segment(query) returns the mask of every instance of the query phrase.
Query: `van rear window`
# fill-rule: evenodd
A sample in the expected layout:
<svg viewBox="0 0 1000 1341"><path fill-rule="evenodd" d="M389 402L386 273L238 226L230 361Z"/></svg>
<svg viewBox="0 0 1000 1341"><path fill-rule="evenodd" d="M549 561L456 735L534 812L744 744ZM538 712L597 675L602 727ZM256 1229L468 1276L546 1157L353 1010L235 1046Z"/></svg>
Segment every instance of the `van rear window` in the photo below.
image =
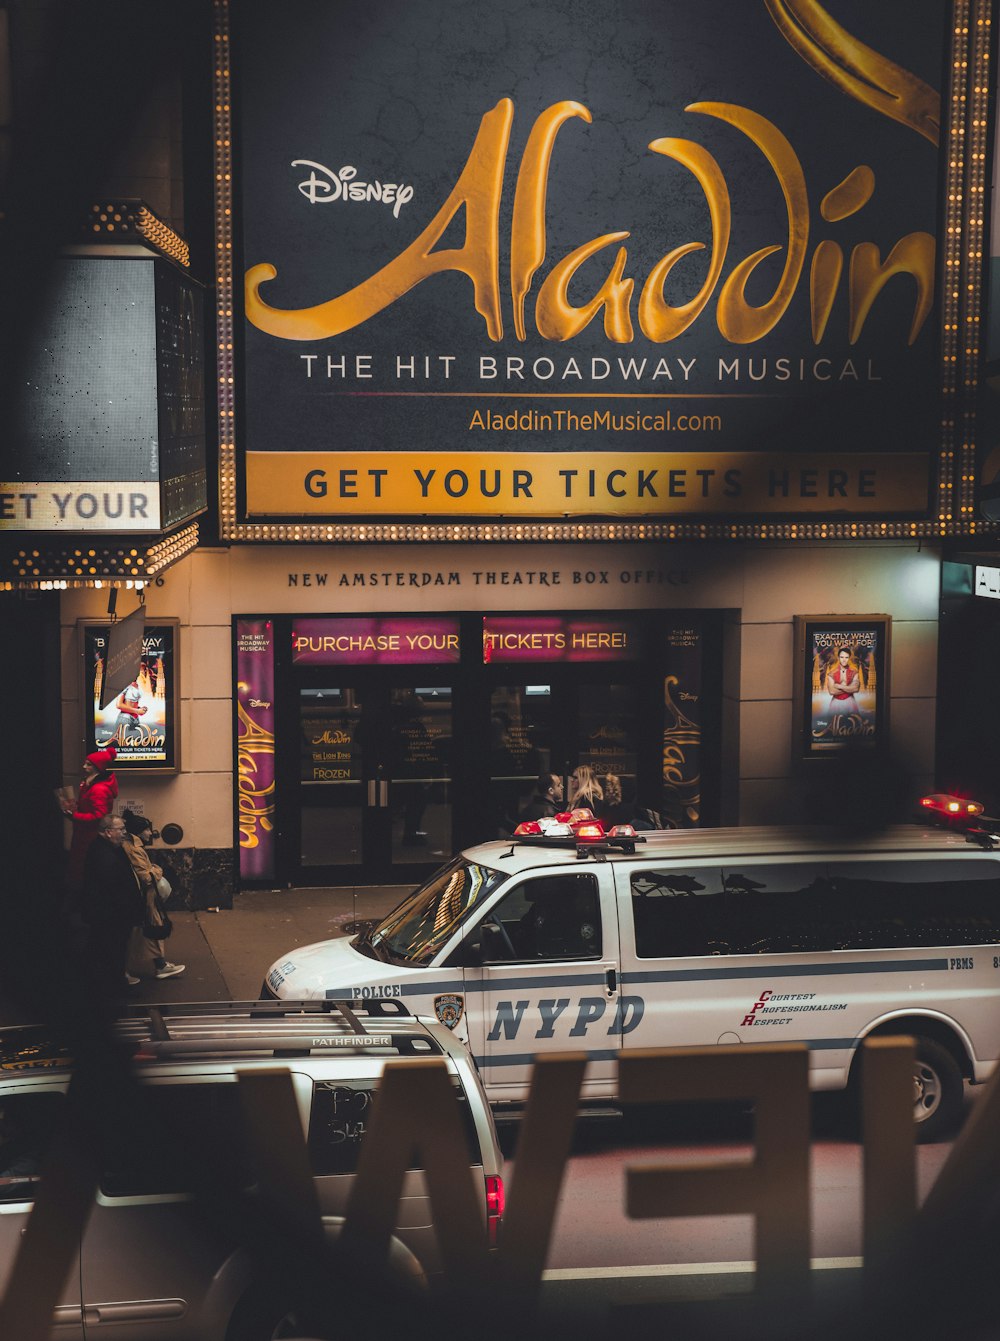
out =
<svg viewBox="0 0 1000 1341"><path fill-rule="evenodd" d="M991 860L925 861L749 862L728 866L635 871L631 877L631 895L637 956L643 958L970 945L1000 943L1000 863Z"/></svg>
<svg viewBox="0 0 1000 1341"><path fill-rule="evenodd" d="M377 1083L370 1080L346 1081L317 1081L314 1086L308 1138L309 1155L314 1176L353 1174L357 1168L361 1145L368 1123ZM482 1160L474 1118L464 1092L456 1079L454 1086L467 1144L470 1165L480 1165ZM410 1151L408 1168L415 1169L422 1168L416 1149Z"/></svg>

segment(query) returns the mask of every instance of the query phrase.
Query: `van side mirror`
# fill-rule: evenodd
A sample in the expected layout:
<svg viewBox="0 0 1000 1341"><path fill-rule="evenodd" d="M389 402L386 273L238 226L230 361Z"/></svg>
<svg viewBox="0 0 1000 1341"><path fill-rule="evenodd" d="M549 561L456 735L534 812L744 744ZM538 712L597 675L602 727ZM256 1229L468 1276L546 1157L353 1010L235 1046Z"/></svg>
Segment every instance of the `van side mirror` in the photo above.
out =
<svg viewBox="0 0 1000 1341"><path fill-rule="evenodd" d="M447 967L480 967L483 962L483 954L480 942L477 938L478 933L473 933L469 938L459 944L449 957L447 963Z"/></svg>
<svg viewBox="0 0 1000 1341"><path fill-rule="evenodd" d="M509 943L502 928L490 921L483 923L479 929L481 958L480 962L485 963L500 961L508 961L511 957Z"/></svg>

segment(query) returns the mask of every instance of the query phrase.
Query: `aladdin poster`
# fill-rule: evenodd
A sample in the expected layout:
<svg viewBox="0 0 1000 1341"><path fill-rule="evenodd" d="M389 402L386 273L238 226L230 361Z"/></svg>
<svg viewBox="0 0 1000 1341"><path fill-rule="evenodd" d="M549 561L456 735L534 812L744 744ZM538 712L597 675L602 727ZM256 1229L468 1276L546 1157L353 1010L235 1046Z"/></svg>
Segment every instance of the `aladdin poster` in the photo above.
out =
<svg viewBox="0 0 1000 1341"><path fill-rule="evenodd" d="M250 518L483 517L928 516L931 466L940 441L940 354L935 304L949 5L942 0L875 6L864 0L629 0L548 0L531 8L510 0L349 3L344 0L241 1L229 14L235 82L234 131L239 164L235 263L241 300L241 504Z"/></svg>
<svg viewBox="0 0 1000 1341"><path fill-rule="evenodd" d="M115 770L142 770L175 771L177 766L175 743L175 680L177 660L176 624L146 625L140 661L134 679L102 708L101 703L108 644L108 626L85 626L83 630L87 697L92 700L92 709L87 715L87 752L113 744L117 750Z"/></svg>
<svg viewBox="0 0 1000 1341"><path fill-rule="evenodd" d="M807 622L805 626L805 674L808 678L806 701L808 714L806 754L813 757L853 749L872 749L884 743L886 734L888 617L870 618L859 617L856 621Z"/></svg>

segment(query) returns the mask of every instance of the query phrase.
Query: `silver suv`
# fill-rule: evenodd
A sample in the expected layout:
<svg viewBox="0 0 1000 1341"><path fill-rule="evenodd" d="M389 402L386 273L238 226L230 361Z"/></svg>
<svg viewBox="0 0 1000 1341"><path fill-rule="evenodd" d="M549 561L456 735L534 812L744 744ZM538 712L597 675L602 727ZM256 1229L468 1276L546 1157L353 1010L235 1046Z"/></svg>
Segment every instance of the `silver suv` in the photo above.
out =
<svg viewBox="0 0 1000 1341"><path fill-rule="evenodd" d="M281 1067L291 1075L325 1229L335 1236L348 1200L369 1108L386 1064L441 1057L454 1086L468 1143L469 1164L482 1189L484 1216L493 1240L503 1202L502 1159L490 1110L469 1051L445 1026L411 1016L399 1001L374 1002L352 1007L333 1001L134 1005L114 1030L131 1059L129 1075L138 1081L128 1123L118 1123L100 1145L99 1192L80 1242L78 1264L64 1285L52 1332L62 1341L94 1341L103 1336L139 1341L240 1341L300 1334L275 1282L265 1283L243 1237L196 1196L191 1157L241 1189L255 1183L246 1143L237 1073ZM62 1121L74 1063L43 1026L0 1028L0 1298L32 1207L44 1146ZM425 1174L412 1166L405 1177L390 1262L433 1279L440 1262ZM178 1138L157 1141L153 1130Z"/></svg>

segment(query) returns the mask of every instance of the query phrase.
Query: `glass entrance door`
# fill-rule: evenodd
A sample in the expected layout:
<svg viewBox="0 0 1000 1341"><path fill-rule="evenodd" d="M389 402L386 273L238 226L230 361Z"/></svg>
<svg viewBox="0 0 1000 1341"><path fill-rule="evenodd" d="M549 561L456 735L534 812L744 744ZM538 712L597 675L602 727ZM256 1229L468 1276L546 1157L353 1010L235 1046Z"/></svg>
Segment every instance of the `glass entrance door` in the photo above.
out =
<svg viewBox="0 0 1000 1341"><path fill-rule="evenodd" d="M378 804L384 826L382 840L388 844L391 862L394 867L430 862L436 866L452 853L453 717L452 689L448 686L390 688L380 754L388 760L388 777L380 763Z"/></svg>
<svg viewBox="0 0 1000 1341"><path fill-rule="evenodd" d="M548 683L522 683L495 685L490 694L490 750L489 754L491 830L487 836L492 838L512 833L524 811L532 806L541 775L550 773L562 776L565 768L565 746L553 716L553 686Z"/></svg>
<svg viewBox="0 0 1000 1341"><path fill-rule="evenodd" d="M366 684L351 676L299 688L299 733L300 737L298 879L305 883L394 883L410 880L451 853L453 699L452 686L381 683L370 673Z"/></svg>
<svg viewBox="0 0 1000 1341"><path fill-rule="evenodd" d="M581 686L572 745L572 768L566 782L566 804L587 806L608 823L631 822L639 801L639 766L641 706L634 684L612 683L593 687Z"/></svg>
<svg viewBox="0 0 1000 1341"><path fill-rule="evenodd" d="M502 682L491 688L490 800L495 836L511 833L519 820L583 804L616 823L630 817L636 806L651 804L640 799L651 775L650 733L642 734L641 727L645 706L634 676L623 675L620 670L614 683L573 672L548 677L548 683Z"/></svg>
<svg viewBox="0 0 1000 1341"><path fill-rule="evenodd" d="M322 868L360 866L362 859L362 822L367 799L361 741L363 736L361 702L358 690L342 685L325 685L299 691L300 760L300 818L299 861L305 876Z"/></svg>

